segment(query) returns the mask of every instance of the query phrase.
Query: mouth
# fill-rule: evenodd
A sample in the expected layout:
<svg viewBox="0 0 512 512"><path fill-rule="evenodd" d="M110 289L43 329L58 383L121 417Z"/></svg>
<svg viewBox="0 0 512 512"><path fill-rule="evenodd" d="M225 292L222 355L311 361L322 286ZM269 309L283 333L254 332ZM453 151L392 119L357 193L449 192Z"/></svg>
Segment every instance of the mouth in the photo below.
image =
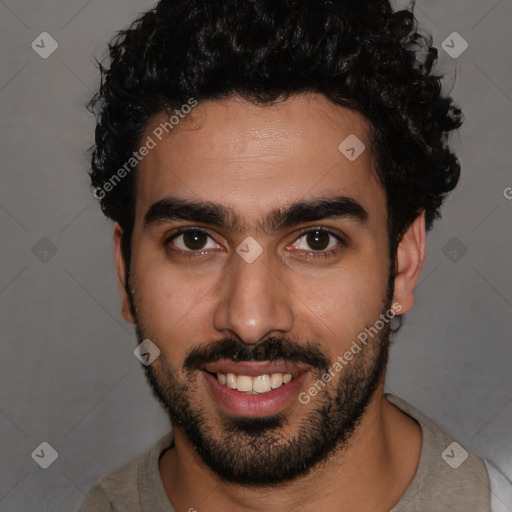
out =
<svg viewBox="0 0 512 512"><path fill-rule="evenodd" d="M309 372L309 368L277 362L240 362L225 361L207 365L201 372L205 380L211 396L226 412L239 416L255 417L274 414L280 411L290 404L297 395Z"/></svg>
<svg viewBox="0 0 512 512"><path fill-rule="evenodd" d="M231 389L250 394L267 393L273 389L277 389L284 385L289 383L293 378L292 374L288 373L276 373L259 375L254 377L246 375L237 375L233 373L222 373L218 372L215 374L210 374L215 376L222 386L224 385Z"/></svg>

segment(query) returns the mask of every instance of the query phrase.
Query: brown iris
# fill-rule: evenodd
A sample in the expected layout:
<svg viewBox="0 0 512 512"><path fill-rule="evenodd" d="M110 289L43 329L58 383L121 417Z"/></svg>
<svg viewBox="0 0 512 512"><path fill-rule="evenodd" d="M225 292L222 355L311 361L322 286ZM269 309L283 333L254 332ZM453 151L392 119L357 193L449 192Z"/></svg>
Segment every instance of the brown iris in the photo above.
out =
<svg viewBox="0 0 512 512"><path fill-rule="evenodd" d="M193 250L198 250L203 248L208 238L206 234L196 231L189 231L183 234L183 240L184 244L188 249Z"/></svg>
<svg viewBox="0 0 512 512"><path fill-rule="evenodd" d="M320 251L325 249L329 244L329 234L321 231L314 231L307 234L306 239L308 245L314 250Z"/></svg>

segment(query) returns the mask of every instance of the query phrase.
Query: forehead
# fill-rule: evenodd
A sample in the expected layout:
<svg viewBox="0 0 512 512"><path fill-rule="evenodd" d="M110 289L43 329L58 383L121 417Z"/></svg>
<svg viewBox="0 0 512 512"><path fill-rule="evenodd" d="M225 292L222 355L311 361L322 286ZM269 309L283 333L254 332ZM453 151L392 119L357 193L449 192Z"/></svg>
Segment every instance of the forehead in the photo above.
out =
<svg viewBox="0 0 512 512"><path fill-rule="evenodd" d="M152 119L146 128L143 138L151 137L156 144L139 164L137 175L136 208L136 223L142 222L143 217L151 205L169 196L196 201L208 201L224 205L250 219L253 213L263 213L309 197L327 197L335 194L350 197L365 205L371 216L385 213L385 194L373 170L370 149L370 124L360 113L333 104L321 95L299 95L282 102L270 105L256 105L238 97L200 103L168 133L158 128L170 118L168 114L161 114ZM350 141L361 141L366 148L355 161L351 161L340 151L339 146L348 136Z"/></svg>

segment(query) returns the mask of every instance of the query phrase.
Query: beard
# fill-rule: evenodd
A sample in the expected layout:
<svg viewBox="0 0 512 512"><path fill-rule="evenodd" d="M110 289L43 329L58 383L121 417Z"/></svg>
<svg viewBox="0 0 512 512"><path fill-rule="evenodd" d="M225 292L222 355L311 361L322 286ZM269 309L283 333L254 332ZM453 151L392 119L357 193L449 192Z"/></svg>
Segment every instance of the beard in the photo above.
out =
<svg viewBox="0 0 512 512"><path fill-rule="evenodd" d="M173 426L180 429L206 466L224 481L252 487L273 487L305 475L333 455L346 448L385 374L392 330L390 320L353 358L309 403L309 409L291 435L285 435L283 428L290 425L285 412L263 417L234 417L221 414L220 419L209 414L196 396L198 371L206 364L225 359L236 361L265 361L280 360L306 364L312 368L319 380L332 366L331 361L316 343L299 343L286 338L268 338L252 347L239 340L229 338L196 347L188 352L181 372L168 361L163 352L150 366L144 366L147 379L154 395L166 410ZM393 291L389 286L382 313L390 311ZM136 331L139 344L145 338L138 321Z"/></svg>
<svg viewBox="0 0 512 512"><path fill-rule="evenodd" d="M283 428L289 423L285 412L263 417L234 417L223 415L219 418L212 418L194 395L198 387L196 383L199 370L206 364L225 359L236 361L282 361L306 364L314 370L318 380L332 368L331 360L317 343L271 337L249 347L240 340L229 338L196 347L188 352L181 371L172 365L163 352L151 365L143 366L147 380L154 395L166 411L173 426L179 428L207 467L224 481L249 487L272 488L292 481L304 476L336 454L346 449L358 426L380 383L384 380L392 334L398 331L403 319L392 317L400 323L394 330L389 319L375 336L353 358L309 403L311 407L291 436L283 434ZM126 288L135 322L137 340L140 345L151 329L145 329L137 318L140 309L136 307L133 292L129 285L130 274L128 262L126 277ZM396 271L393 256L390 261L386 294L380 318L391 310ZM156 346L162 346L159 341L153 338Z"/></svg>

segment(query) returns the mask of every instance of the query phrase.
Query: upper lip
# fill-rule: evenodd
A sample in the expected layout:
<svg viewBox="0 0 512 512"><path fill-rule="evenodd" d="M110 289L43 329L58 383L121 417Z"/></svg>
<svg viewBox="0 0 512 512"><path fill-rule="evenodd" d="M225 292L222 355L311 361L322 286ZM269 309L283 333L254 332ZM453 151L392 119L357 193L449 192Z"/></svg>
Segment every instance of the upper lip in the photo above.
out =
<svg viewBox="0 0 512 512"><path fill-rule="evenodd" d="M275 373L290 374L294 377L303 371L307 371L309 367L293 363L289 363L282 361L254 361L236 362L228 360L224 360L213 363L206 364L202 370L212 373L231 373L239 375L245 375L254 377L266 374L270 375Z"/></svg>

